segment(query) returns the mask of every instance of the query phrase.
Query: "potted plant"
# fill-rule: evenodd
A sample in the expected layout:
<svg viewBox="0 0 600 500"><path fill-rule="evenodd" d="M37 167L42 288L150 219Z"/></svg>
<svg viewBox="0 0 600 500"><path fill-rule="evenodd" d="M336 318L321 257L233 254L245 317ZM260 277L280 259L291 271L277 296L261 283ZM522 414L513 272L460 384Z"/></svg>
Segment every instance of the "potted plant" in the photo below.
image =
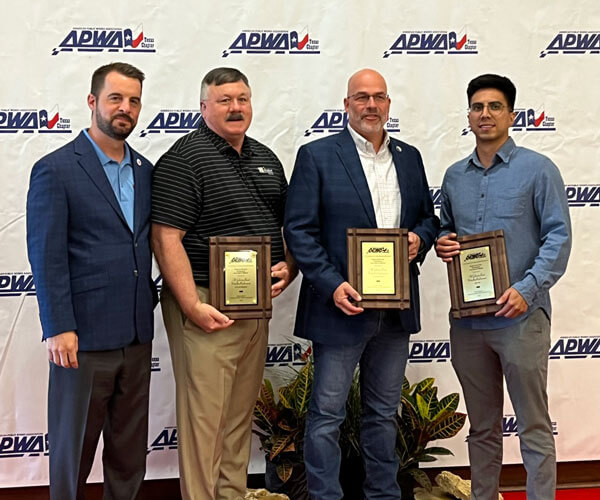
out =
<svg viewBox="0 0 600 500"><path fill-rule="evenodd" d="M304 429L312 385L313 375L313 365L309 360L288 384L280 387L276 397L271 383L267 378L263 382L258 400L254 409L254 424L259 428L252 431L260 438L261 448L266 453L266 464L267 468L265 478L267 489L276 492L284 493L292 498L300 500L309 499L307 490L304 470L303 449Z"/></svg>
<svg viewBox="0 0 600 500"><path fill-rule="evenodd" d="M419 468L420 463L432 462L436 460L436 456L447 455L452 455L451 451L442 447L427 447L430 442L455 436L464 425L467 414L456 412L459 401L459 393L453 393L438 400L433 378L427 378L413 385L405 377L403 383L401 411L397 418L397 425L398 431L396 445L397 452L400 459L399 474L399 482L404 483L409 483L408 491L403 491L403 498L411 498L412 492L411 477L430 492L432 488L431 482L424 471Z"/></svg>
<svg viewBox="0 0 600 500"><path fill-rule="evenodd" d="M259 437L262 449L266 455L266 481L268 490L286 494L295 500L308 499L303 457L303 443L305 424L314 373L309 349L305 354L306 363L287 384L279 388L276 396L270 381L265 378L254 412L254 422L258 428L253 431ZM432 487L428 476L419 467L420 463L436 461L436 456L453 454L450 450L440 447L426 447L430 441L449 438L457 434L464 424L467 415L456 412L459 400L459 393L453 393L438 400L433 378L427 378L412 386L405 377L403 384L401 413L397 417L397 436L396 447L400 462L398 478L401 485L408 483L408 489L403 490L403 498L411 498L414 480L430 491ZM347 498L351 496L348 492L361 491L361 485L364 475L360 453L360 424L361 406L359 376L357 370L351 387L346 406L346 418L341 427L340 442L342 453L341 482Z"/></svg>

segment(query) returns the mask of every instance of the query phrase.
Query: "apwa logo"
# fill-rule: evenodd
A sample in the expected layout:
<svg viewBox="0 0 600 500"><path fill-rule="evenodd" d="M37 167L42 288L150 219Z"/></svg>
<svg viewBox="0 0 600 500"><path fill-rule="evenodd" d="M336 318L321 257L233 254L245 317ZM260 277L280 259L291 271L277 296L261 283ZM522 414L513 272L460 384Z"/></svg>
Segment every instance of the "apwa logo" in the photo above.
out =
<svg viewBox="0 0 600 500"><path fill-rule="evenodd" d="M600 54L600 31L561 31L555 36L545 49L541 51L540 58L544 58L548 55L559 54Z"/></svg>
<svg viewBox="0 0 600 500"><path fill-rule="evenodd" d="M0 436L0 458L9 458L29 456L32 457L43 455L48 455L48 434L38 433L33 434L10 434Z"/></svg>
<svg viewBox="0 0 600 500"><path fill-rule="evenodd" d="M135 30L128 28L103 28L99 27L91 28L74 28L70 31L59 45L53 49L52 54L54 56L62 52L104 52L143 53L155 53L156 51L154 38L150 38L144 35L143 25L139 24Z"/></svg>
<svg viewBox="0 0 600 500"><path fill-rule="evenodd" d="M0 297L13 296L22 296L20 295L32 296L36 295L35 286L32 274L30 273L6 273L4 274L0 274Z"/></svg>
<svg viewBox="0 0 600 500"><path fill-rule="evenodd" d="M335 133L340 132L347 126L348 120L348 114L342 109L331 109L329 110L324 110L315 121L311 127L305 130L304 136L307 137L312 134L327 133ZM398 118L390 117L386 125L386 128L389 133L399 133L400 131Z"/></svg>
<svg viewBox="0 0 600 500"><path fill-rule="evenodd" d="M518 436L518 423L516 415L505 415L503 418L502 423L503 437L507 438L510 437L514 437ZM553 421L551 423L552 427L553 435L558 435L558 429L557 422Z"/></svg>
<svg viewBox="0 0 600 500"><path fill-rule="evenodd" d="M144 137L150 134L185 134L193 131L198 128L201 118L201 114L200 110L188 110L180 109L178 110L160 110L157 114L151 121L140 133L140 137Z"/></svg>
<svg viewBox="0 0 600 500"><path fill-rule="evenodd" d="M429 192L433 202L434 208L435 209L439 210L441 206L441 188L438 186L430 186Z"/></svg>
<svg viewBox="0 0 600 500"><path fill-rule="evenodd" d="M410 55L449 54L477 54L477 41L468 37L464 27L459 33L452 31L403 31L389 49L384 52L383 58L387 58L391 55L399 55L406 54Z"/></svg>
<svg viewBox="0 0 600 500"><path fill-rule="evenodd" d="M319 45L319 40L310 37L308 31L308 27L305 27L303 31L271 30L245 30L241 32L227 49L223 51L222 58L228 57L231 54L240 54L245 53L250 55L257 54L320 54Z"/></svg>
<svg viewBox="0 0 600 500"><path fill-rule="evenodd" d="M284 344L269 344L267 352L266 362L265 366L269 367L276 366L300 366L305 365L310 351L307 351L306 346L299 343L286 343Z"/></svg>
<svg viewBox="0 0 600 500"><path fill-rule="evenodd" d="M446 340L444 341L411 341L410 346L408 362L411 363L418 363L447 362L450 358L450 342Z"/></svg>
<svg viewBox="0 0 600 500"><path fill-rule="evenodd" d="M597 185L570 185L566 186L566 193L568 201L570 207L583 207L585 206L596 207L600 206L600 185L596 184Z"/></svg>
<svg viewBox="0 0 600 500"><path fill-rule="evenodd" d="M177 429L176 427L165 427L152 442L148 448L147 452L148 454L154 451L176 450L178 446Z"/></svg>
<svg viewBox="0 0 600 500"><path fill-rule="evenodd" d="M62 117L61 118L57 104L50 111L43 109L0 109L0 133L16 133L20 132L25 133L49 133L53 134L60 133L72 133L70 119Z"/></svg>
<svg viewBox="0 0 600 500"><path fill-rule="evenodd" d="M588 336L584 337L562 337L551 347L549 354L549 359L575 359L596 358L600 358L600 337Z"/></svg>

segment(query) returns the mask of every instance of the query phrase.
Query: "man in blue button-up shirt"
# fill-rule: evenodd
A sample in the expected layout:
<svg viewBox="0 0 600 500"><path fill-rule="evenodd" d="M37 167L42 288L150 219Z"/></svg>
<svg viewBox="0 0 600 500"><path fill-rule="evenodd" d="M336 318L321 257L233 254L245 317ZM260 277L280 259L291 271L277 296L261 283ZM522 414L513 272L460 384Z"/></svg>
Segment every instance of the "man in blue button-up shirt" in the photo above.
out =
<svg viewBox="0 0 600 500"><path fill-rule="evenodd" d="M549 289L565 272L571 246L571 227L564 185L559 171L550 159L529 149L517 146L508 134L515 118L514 107L516 90L509 78L487 74L470 81L467 91L469 103L469 124L476 138L476 147L472 154L451 166L446 172L442 186L441 219L442 230L436 244L436 252L443 261L450 262L461 249L455 237L501 229L504 233L510 273L510 286L496 302L502 306L496 315L452 320L450 330L452 361L464 393L470 424L468 443L472 477L472 498L479 500L497 500L502 456L503 375L517 418L522 457L527 473L527 500L554 500L556 463L554 441L546 394L551 309Z"/></svg>
<svg viewBox="0 0 600 500"><path fill-rule="evenodd" d="M151 276L152 260L149 242L150 216L150 192L152 165L124 141L135 127L140 112L143 73L127 63L114 63L98 68L93 76L88 105L92 113L92 125L72 141L36 162L32 170L27 203L27 244L40 312L40 318L50 364L48 402L50 499L71 500L84 497L86 479L90 471L101 431L103 439L104 499L127 500L136 498L145 474L153 312L157 297Z"/></svg>

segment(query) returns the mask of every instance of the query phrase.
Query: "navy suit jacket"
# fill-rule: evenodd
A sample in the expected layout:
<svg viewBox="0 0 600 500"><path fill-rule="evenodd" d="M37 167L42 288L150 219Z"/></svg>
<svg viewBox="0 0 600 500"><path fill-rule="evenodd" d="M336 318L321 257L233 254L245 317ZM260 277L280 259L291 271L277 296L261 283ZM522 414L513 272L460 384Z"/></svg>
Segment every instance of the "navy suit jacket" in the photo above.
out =
<svg viewBox="0 0 600 500"><path fill-rule="evenodd" d="M77 331L79 351L95 351L121 348L131 344L136 338L141 344L153 339L153 309L157 299L155 287L151 277L152 261L149 237L150 225L150 203L152 164L130 148L134 180L134 232L129 229L109 181L92 145L82 132L76 139L39 160L33 167L27 201L27 237L28 255L34 278L44 339L71 330Z"/></svg>
<svg viewBox="0 0 600 500"><path fill-rule="evenodd" d="M347 253L346 228L376 228L377 224L368 184L352 137L347 129L339 134L320 139L303 146L299 149L288 192L284 229L286 243L303 275L295 326L294 335L326 344L356 344L375 327L378 316L375 310L366 310L357 316L348 316L336 307L332 298L333 293L342 282L347 281ZM398 315L399 330L415 333L420 330L418 273L417 263L422 263L427 252L431 248L439 228L439 221L435 214L421 156L416 148L392 138L390 145L401 194L400 226L421 236L422 246L417 256L410 264L411 309L392 312Z"/></svg>

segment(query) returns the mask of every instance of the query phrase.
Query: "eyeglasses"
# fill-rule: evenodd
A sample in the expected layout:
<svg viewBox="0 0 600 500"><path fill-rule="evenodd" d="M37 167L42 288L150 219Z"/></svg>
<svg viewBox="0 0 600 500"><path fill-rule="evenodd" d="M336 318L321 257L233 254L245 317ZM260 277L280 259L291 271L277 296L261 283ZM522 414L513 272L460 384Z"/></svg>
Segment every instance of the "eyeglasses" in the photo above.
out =
<svg viewBox="0 0 600 500"><path fill-rule="evenodd" d="M372 97L374 101L377 105L382 105L388 101L389 95L385 93L370 94L363 92L359 92L354 94L347 97L349 99L353 99L360 104L364 105L368 103Z"/></svg>
<svg viewBox="0 0 600 500"><path fill-rule="evenodd" d="M486 104L478 102L472 103L468 109L469 112L476 114L482 113L485 107L487 107L490 114L495 115L499 115L508 106L498 101L493 101Z"/></svg>

